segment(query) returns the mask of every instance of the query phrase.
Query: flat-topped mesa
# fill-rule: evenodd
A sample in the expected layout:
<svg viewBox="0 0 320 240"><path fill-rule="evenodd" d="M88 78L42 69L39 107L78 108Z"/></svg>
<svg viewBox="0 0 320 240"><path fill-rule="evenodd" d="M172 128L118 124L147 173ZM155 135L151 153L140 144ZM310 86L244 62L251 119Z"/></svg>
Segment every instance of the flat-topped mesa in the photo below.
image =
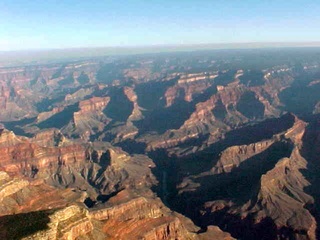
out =
<svg viewBox="0 0 320 240"><path fill-rule="evenodd" d="M199 121L199 123L208 123L212 120L214 120L214 116L212 112L212 111L215 106L215 103L219 100L215 97L212 97L211 99L205 102L198 103L196 106L196 110L192 113L188 120L185 121L182 127L184 127L193 126L195 122Z"/></svg>
<svg viewBox="0 0 320 240"><path fill-rule="evenodd" d="M104 207L90 212L90 216L95 219L105 221L105 224L103 228L105 233L111 237L111 239L170 239L168 238L154 238L146 237L147 233L151 234L151 231L161 231L161 225L165 223L170 224L174 219L170 218L170 221L162 221L164 220L169 220L163 216L165 215L169 215L170 211L163 205L159 199L140 197L126 190L119 193L108 201Z"/></svg>
<svg viewBox="0 0 320 240"><path fill-rule="evenodd" d="M188 83L197 81L213 79L217 77L218 76L217 72L212 72L210 73L201 73L187 74L181 75L179 80L178 81L179 84Z"/></svg>
<svg viewBox="0 0 320 240"><path fill-rule="evenodd" d="M179 86L175 85L176 86L169 87L166 91L164 96L166 100L166 107L170 107L174 102L177 98L181 97L180 94L181 96L180 92L181 94L182 90L184 95L184 89L180 88Z"/></svg>
<svg viewBox="0 0 320 240"><path fill-rule="evenodd" d="M180 75L180 78L177 83L173 86L169 87L166 91L164 96L166 100L166 107L170 107L178 98L179 100L183 99L188 102L192 101L194 96L196 95L200 95L206 91L213 83L213 81L212 80L218 76L216 73L199 73L195 74L184 74Z"/></svg>
<svg viewBox="0 0 320 240"><path fill-rule="evenodd" d="M106 107L110 100L110 97L92 97L91 99L85 100L79 102L79 106L80 110L79 113L83 114L94 111L101 111Z"/></svg>
<svg viewBox="0 0 320 240"><path fill-rule="evenodd" d="M153 240L160 239L164 240L168 239L199 240L209 240L213 239L218 240L234 240L230 234L223 232L217 227L210 227L208 231L200 234L195 233L201 229L194 226L185 227L187 224L180 218L174 215L170 215L168 216L164 216L157 218L131 219L125 223L117 221L109 220L106 224L104 228L108 236L111 236L111 239L123 240L132 239L136 239Z"/></svg>

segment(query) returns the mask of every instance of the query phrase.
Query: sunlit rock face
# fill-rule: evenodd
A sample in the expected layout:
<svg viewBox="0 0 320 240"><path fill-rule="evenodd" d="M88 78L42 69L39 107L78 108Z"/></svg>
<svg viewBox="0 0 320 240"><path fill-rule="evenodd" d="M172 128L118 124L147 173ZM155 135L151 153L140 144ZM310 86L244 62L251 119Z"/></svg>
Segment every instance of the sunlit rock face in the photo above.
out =
<svg viewBox="0 0 320 240"><path fill-rule="evenodd" d="M286 238L301 239L317 239L317 217L314 213L317 199L316 195L317 190L310 188L311 182L316 180L310 178L310 174L315 170L309 167L314 164L308 156L305 149L310 147L310 131L314 125L310 126L295 116L283 118L283 120L294 120L289 128L261 141L248 144L228 147L218 155L213 167L206 172L185 178L179 186L179 198L184 199L194 199L193 204L203 204L199 209L199 218L203 224L216 224L220 226L226 225L234 237L244 236L249 239L258 239L266 237L273 239L280 235ZM242 232L238 229L248 229ZM269 231L263 231L265 227ZM208 197L200 197L204 195Z"/></svg>
<svg viewBox="0 0 320 240"><path fill-rule="evenodd" d="M0 222L2 239L202 239L319 239L319 194L317 177L319 169L319 69L318 50L288 49L283 51L260 50L222 51L109 57L35 63L0 68Z"/></svg>
<svg viewBox="0 0 320 240"><path fill-rule="evenodd" d="M1 150L4 156L1 162L0 183L0 225L5 231L0 234L5 239L76 239L81 238L108 239L127 239L132 236L136 239L211 239L207 236L217 235L217 239L232 239L230 235L221 231L217 228L201 234L196 233L199 229L188 219L170 210L154 194L150 189L157 181L151 171L155 166L151 159L143 155L131 155L104 142L89 144L70 140L63 136L59 130L54 129L41 132L31 139L17 136L12 132L4 129L1 135ZM14 227L13 222L19 225ZM18 148L19 154L15 155Z"/></svg>

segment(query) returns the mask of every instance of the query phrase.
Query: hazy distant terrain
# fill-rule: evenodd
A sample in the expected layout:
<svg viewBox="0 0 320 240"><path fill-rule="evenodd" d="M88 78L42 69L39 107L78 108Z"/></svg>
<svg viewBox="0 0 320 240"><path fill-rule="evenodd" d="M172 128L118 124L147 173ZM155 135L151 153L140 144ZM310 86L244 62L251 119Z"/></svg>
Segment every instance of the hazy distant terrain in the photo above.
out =
<svg viewBox="0 0 320 240"><path fill-rule="evenodd" d="M0 51L0 62L2 66L6 66L32 64L73 60L86 59L94 57L100 57L120 55L143 54L150 53L148 54L157 53L175 52L179 51L183 52L204 50L225 49L248 49L263 48L312 47L320 47L320 42L277 42L258 42L256 43L235 43L213 44L165 45L144 46L136 47L107 47L85 48L54 49L44 49L5 51Z"/></svg>

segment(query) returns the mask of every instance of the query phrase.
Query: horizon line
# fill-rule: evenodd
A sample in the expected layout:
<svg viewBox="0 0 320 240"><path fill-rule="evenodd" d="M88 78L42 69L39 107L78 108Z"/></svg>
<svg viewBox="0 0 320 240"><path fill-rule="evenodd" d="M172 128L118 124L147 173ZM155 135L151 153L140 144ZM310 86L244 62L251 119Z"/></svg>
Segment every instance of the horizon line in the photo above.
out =
<svg viewBox="0 0 320 240"><path fill-rule="evenodd" d="M314 41L312 42L262 42L218 43L183 44L163 44L139 46L117 46L85 47L63 48L37 49L29 49L5 51L0 50L0 67L4 67L34 64L65 61L71 61L85 59L104 57L111 57L150 54L171 53L178 52L176 53L201 51L228 50L239 50L262 49L293 48L305 48L320 47L320 41Z"/></svg>
<svg viewBox="0 0 320 240"><path fill-rule="evenodd" d="M0 53L4 53L29 52L56 51L65 50L79 50L102 49L136 49L171 48L204 47L209 47L212 49L228 49L228 47L235 48L262 48L266 47L270 48L277 47L311 47L320 46L320 41L282 41L276 41L274 42L237 42L215 43L195 43L187 44L181 43L173 44L167 43L169 44L157 44L135 45L125 45L103 46L89 46L63 47L41 48L16 49L14 50L1 50L0 48Z"/></svg>

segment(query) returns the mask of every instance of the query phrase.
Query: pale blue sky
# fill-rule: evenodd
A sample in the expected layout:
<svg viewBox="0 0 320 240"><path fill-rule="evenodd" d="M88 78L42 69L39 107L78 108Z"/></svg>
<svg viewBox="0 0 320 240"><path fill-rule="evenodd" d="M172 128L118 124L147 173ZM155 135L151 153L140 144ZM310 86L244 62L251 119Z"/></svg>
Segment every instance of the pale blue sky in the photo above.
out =
<svg viewBox="0 0 320 240"><path fill-rule="evenodd" d="M120 0L108 1L98 0L94 1L82 0L0 0L0 50L42 49L55 48L114 46L132 46L190 44L215 43L270 42L299 42L320 41L320 2L307 0L292 0L288 1L278 0L210 0Z"/></svg>

